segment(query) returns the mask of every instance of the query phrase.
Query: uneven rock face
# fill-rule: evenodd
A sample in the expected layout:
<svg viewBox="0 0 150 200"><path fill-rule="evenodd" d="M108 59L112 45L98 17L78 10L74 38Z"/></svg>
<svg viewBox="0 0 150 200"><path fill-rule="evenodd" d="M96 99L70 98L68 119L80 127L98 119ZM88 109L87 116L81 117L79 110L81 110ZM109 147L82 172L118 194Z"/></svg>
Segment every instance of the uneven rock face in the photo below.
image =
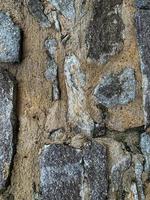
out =
<svg viewBox="0 0 150 200"><path fill-rule="evenodd" d="M136 4L138 8L143 9L149 9L150 7L150 1L148 0L136 0Z"/></svg>
<svg viewBox="0 0 150 200"><path fill-rule="evenodd" d="M79 59L74 55L72 55L65 58L65 69L66 83L68 99L68 117L70 121L82 131L86 133L88 135L92 135L92 133L94 129L94 123L86 109L86 98L84 92L84 88L86 83L86 79L85 74L81 71Z"/></svg>
<svg viewBox="0 0 150 200"><path fill-rule="evenodd" d="M98 103L109 108L110 107L112 107L121 104L121 105L126 104L135 99L136 83L135 84L134 70L130 68L127 68L118 74L111 74L106 76L102 78L101 82L97 86L94 91L94 96L95 96Z"/></svg>
<svg viewBox="0 0 150 200"><path fill-rule="evenodd" d="M97 0L93 2L93 15L88 28L86 36L86 42L89 49L88 54L89 57L98 61L101 63L106 63L109 59L112 56L118 53L122 50L123 46L123 39L122 32L124 28L123 22L121 16L121 6L123 1L121 0L113 0L115 1L107 0L109 1L101 0Z"/></svg>
<svg viewBox="0 0 150 200"><path fill-rule="evenodd" d="M21 36L21 32L19 28L13 23L11 18L5 13L1 11L0 14L0 62L19 62L20 60L20 56Z"/></svg>
<svg viewBox="0 0 150 200"><path fill-rule="evenodd" d="M16 85L14 80L12 76L6 71L0 70L0 190L4 189L8 180L10 169L12 162L13 152L14 142L13 144L14 138L14 134L16 118L15 114L16 98Z"/></svg>
<svg viewBox="0 0 150 200"><path fill-rule="evenodd" d="M54 144L46 146L43 148L40 158L40 177L41 195L41 199L49 200L50 199L63 199L67 200L74 199L85 199L86 194L88 199L95 200L99 199L102 200L106 199L108 183L107 182L106 159L106 150L103 145L96 144L95 142L91 144L90 143L86 145L83 151L77 150L73 148L58 144Z"/></svg>

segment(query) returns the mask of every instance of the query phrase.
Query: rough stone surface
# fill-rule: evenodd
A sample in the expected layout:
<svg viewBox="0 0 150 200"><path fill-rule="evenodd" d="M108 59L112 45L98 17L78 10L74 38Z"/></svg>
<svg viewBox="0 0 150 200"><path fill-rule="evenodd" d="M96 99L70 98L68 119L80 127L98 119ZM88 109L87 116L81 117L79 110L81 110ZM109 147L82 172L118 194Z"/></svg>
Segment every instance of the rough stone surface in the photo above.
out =
<svg viewBox="0 0 150 200"><path fill-rule="evenodd" d="M15 83L12 77L8 73L7 71L0 70L0 190L4 189L7 183L9 175L10 170L10 166L12 162L13 150L13 142L14 134L13 136L15 125L15 101L16 96L15 92L16 88Z"/></svg>
<svg viewBox="0 0 150 200"><path fill-rule="evenodd" d="M64 1L60 0L49 0L50 3L59 11L67 18L70 20L74 20L75 18L75 13L74 0L62 0Z"/></svg>
<svg viewBox="0 0 150 200"><path fill-rule="evenodd" d="M150 172L150 138L149 134L145 133L144 132L141 136L141 139L140 144L141 150L144 156L145 160L145 164L144 169L146 172Z"/></svg>
<svg viewBox="0 0 150 200"><path fill-rule="evenodd" d="M92 135L92 133L94 129L94 123L86 109L86 98L84 92L84 88L86 83L86 79L85 74L81 71L80 67L80 63L78 59L75 55L71 55L71 56L66 57L65 62L65 69L66 83L68 99L68 117L71 122L80 129L88 135Z"/></svg>
<svg viewBox="0 0 150 200"><path fill-rule="evenodd" d="M20 60L20 55L21 37L21 32L18 26L14 25L14 24L11 18L5 13L1 11L0 12L0 62L19 62Z"/></svg>
<svg viewBox="0 0 150 200"><path fill-rule="evenodd" d="M150 9L150 0L136 0L136 6L141 9Z"/></svg>
<svg viewBox="0 0 150 200"><path fill-rule="evenodd" d="M27 2L28 8L30 12L36 19L40 24L42 27L50 27L51 25L50 21L49 21L47 16L44 14L44 10L41 0L27 0Z"/></svg>
<svg viewBox="0 0 150 200"><path fill-rule="evenodd" d="M56 53L58 45L57 41L55 40L57 39L47 39L45 42L45 47L47 50L49 54L50 57L51 55L51 58L55 58Z"/></svg>
<svg viewBox="0 0 150 200"><path fill-rule="evenodd" d="M138 10L136 17L137 35L139 47L139 51L141 59L141 68L143 79L143 98L144 108L145 126L148 127L149 127L150 123L150 92L149 94L150 88L150 72L149 68L150 62L150 53L149 49L150 45L150 25L149 21L150 17L150 11L148 10L140 10L139 12Z"/></svg>
<svg viewBox="0 0 150 200"><path fill-rule="evenodd" d="M104 0L97 0L93 2L93 15L89 26L87 31L86 40L87 45L89 49L88 54L89 57L98 61L103 64L107 62L111 56L112 56L118 53L122 50L123 45L123 41L122 32L124 28L123 22L121 18L121 6L123 1L121 0L108 1Z"/></svg>
<svg viewBox="0 0 150 200"><path fill-rule="evenodd" d="M119 105L119 104L122 105L126 104L135 99L136 85L134 74L134 70L130 68L127 68L117 74L110 74L102 78L101 82L97 85L94 91L94 96L95 96L98 103L103 105L104 106L108 107L107 108Z"/></svg>
<svg viewBox="0 0 150 200"><path fill-rule="evenodd" d="M104 146L100 145L95 142L91 143L93 144L87 144L85 147L83 155L83 159L85 172L84 179L85 177L84 184L85 184L87 180L87 186L88 184L90 189L89 196L91 197L90 200L103 200L107 199L108 182L107 181L107 171L106 152L106 148L105 150Z"/></svg>
<svg viewBox="0 0 150 200"><path fill-rule="evenodd" d="M108 184L107 180L106 159L106 151L105 147L95 143L88 143L82 151L74 148L59 144L58 145L54 144L46 146L43 148L40 158L40 179L41 195L41 199L47 200L50 199L56 199L60 200L65 199L65 200L84 199L87 194L88 199L93 200L98 200L96 199L102 200L106 199L107 195L107 190Z"/></svg>

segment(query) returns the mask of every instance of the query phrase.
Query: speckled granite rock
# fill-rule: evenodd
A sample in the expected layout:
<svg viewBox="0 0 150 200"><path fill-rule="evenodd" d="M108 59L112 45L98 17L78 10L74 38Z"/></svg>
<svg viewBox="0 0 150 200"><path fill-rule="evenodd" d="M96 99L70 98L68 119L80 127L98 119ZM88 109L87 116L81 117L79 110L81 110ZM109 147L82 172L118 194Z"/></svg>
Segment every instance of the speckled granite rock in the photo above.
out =
<svg viewBox="0 0 150 200"><path fill-rule="evenodd" d="M61 200L72 200L76 199L80 200L87 196L91 200L105 200L107 195L107 190L108 184L107 180L106 159L106 151L105 147L94 142L93 144L88 143L86 147L81 151L68 146L56 144L49 145L44 147L41 154L40 159L40 179L41 199L44 200L54 199Z"/></svg>
<svg viewBox="0 0 150 200"><path fill-rule="evenodd" d="M20 56L21 38L21 32L18 26L14 25L14 24L11 18L5 13L1 11L0 12L0 62L19 62L20 60Z"/></svg>
<svg viewBox="0 0 150 200"><path fill-rule="evenodd" d="M89 49L88 53L88 57L92 59L94 59L102 64L107 62L111 56L112 56L118 53L122 50L123 46L123 41L122 32L124 28L124 26L123 22L121 18L121 12L122 0L113 0L115 1L107 0L109 1L103 0L96 0L94 1L93 2L93 15L88 28L86 36L86 42Z"/></svg>
<svg viewBox="0 0 150 200"><path fill-rule="evenodd" d="M56 52L58 47L58 43L57 43L56 39L52 38L54 39L49 39L49 38L45 40L45 44L44 45L48 52L50 57L53 58L55 58Z"/></svg>
<svg viewBox="0 0 150 200"><path fill-rule="evenodd" d="M150 89L150 73L149 69L150 61L150 53L149 49L150 41L150 25L149 21L150 17L150 11L148 10L139 10L136 15L137 36L138 40L140 57L141 59L141 68L142 74L143 80L142 78L143 84L143 94L144 112L145 122L145 126L147 129L150 125L150 97L149 93Z"/></svg>
<svg viewBox="0 0 150 200"><path fill-rule="evenodd" d="M110 74L106 76L103 77L100 82L96 87L94 91L94 96L96 97L96 101L100 104L107 107L108 108L119 105L123 105L126 104L135 99L136 85L134 73L134 70L130 68L125 68L124 70L117 74Z"/></svg>
<svg viewBox="0 0 150 200"><path fill-rule="evenodd" d="M86 82L86 78L84 73L82 72L80 67L80 63L77 57L73 54L70 56L66 57L65 62L65 67L64 67L66 79L65 80L67 89L68 101L68 117L70 121L71 122L80 129L80 130L88 135L92 135L94 128L94 123L89 114L87 111L86 100L84 89Z"/></svg>
<svg viewBox="0 0 150 200"><path fill-rule="evenodd" d="M50 3L59 11L67 18L70 20L74 20L75 17L75 13L74 0L62 0L64 1L60 0L49 0Z"/></svg>
<svg viewBox="0 0 150 200"><path fill-rule="evenodd" d="M16 86L13 78L9 75L7 71L0 70L0 190L4 189L6 185L9 175L10 170L10 166L12 162L13 150L13 139L14 135L13 134L15 126L16 119L15 118L15 109L16 91Z"/></svg>

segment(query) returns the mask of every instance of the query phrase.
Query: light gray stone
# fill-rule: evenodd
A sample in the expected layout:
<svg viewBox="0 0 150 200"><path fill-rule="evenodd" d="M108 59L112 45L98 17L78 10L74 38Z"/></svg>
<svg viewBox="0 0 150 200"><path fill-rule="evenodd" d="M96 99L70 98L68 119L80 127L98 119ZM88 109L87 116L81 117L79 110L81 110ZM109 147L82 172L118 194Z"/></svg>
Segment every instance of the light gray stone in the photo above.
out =
<svg viewBox="0 0 150 200"><path fill-rule="evenodd" d="M141 136L140 144L141 150L143 154L145 159L145 163L144 170L149 173L150 171L150 138L149 134L145 133L144 132Z"/></svg>
<svg viewBox="0 0 150 200"><path fill-rule="evenodd" d="M117 74L110 74L103 77L100 82L96 87L94 91L94 95L98 104L102 104L104 106L108 108L110 108L114 106L127 104L135 99L136 89L136 83L134 74L134 70L130 68L125 68L124 70Z"/></svg>
<svg viewBox="0 0 150 200"><path fill-rule="evenodd" d="M15 81L11 75L6 71L0 70L0 190L4 189L8 182L8 179L10 171L10 167L12 162L13 152L13 148L14 144L13 143L16 118L15 113L16 90L16 86Z"/></svg>
<svg viewBox="0 0 150 200"><path fill-rule="evenodd" d="M42 150L40 157L40 184L41 200L50 200L48 199L55 200L80 200L84 199L89 200L105 200L107 197L107 192L108 182L107 178L106 155L106 148L103 146L94 142L92 143L88 143L83 150L77 150L73 148L66 145L58 144L53 144L45 146Z"/></svg>
<svg viewBox="0 0 150 200"><path fill-rule="evenodd" d="M20 56L21 38L21 32L18 26L14 25L14 24L11 18L5 13L1 11L0 12L0 62L19 62L20 60Z"/></svg>
<svg viewBox="0 0 150 200"><path fill-rule="evenodd" d="M51 58L55 58L56 52L58 47L58 43L57 43L56 39L52 38L54 39L47 39L45 42L45 47L47 50L49 54L50 57L51 55Z"/></svg>
<svg viewBox="0 0 150 200"><path fill-rule="evenodd" d="M87 110L86 102L86 98L85 94L84 89L86 82L86 78L84 73L82 72L79 60L78 59L74 54L73 54L67 57L66 56L64 69L65 71L65 80L67 89L68 101L68 117L69 121L77 127L82 132L90 136L93 134L94 127L94 123L89 114Z"/></svg>
<svg viewBox="0 0 150 200"><path fill-rule="evenodd" d="M49 0L50 3L59 11L67 18L70 20L74 20L75 18L75 13L74 0L62 0L64 1L60 0Z"/></svg>

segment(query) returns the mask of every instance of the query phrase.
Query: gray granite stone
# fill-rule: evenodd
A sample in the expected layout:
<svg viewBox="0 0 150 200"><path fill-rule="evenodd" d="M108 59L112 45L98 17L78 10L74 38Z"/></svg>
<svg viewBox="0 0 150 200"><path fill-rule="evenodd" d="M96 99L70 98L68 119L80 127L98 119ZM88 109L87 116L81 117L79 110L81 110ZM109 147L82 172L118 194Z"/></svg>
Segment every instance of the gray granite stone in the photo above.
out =
<svg viewBox="0 0 150 200"><path fill-rule="evenodd" d="M117 74L110 74L108 75L103 77L100 82L96 87L94 91L94 95L96 98L97 103L101 104L106 107L108 108L119 105L123 105L126 104L135 99L136 87L136 83L134 74L134 70L130 68L125 68L124 70Z"/></svg>
<svg viewBox="0 0 150 200"><path fill-rule="evenodd" d="M150 0L135 0L136 2L136 4L137 8L144 9L150 9Z"/></svg>
<svg viewBox="0 0 150 200"><path fill-rule="evenodd" d="M145 126L146 128L150 126L150 86L150 50L149 52L150 46L150 11L146 10L139 10L136 15L136 16L137 36L139 48L139 51L141 62L142 79L143 85L143 96L144 108Z"/></svg>
<svg viewBox="0 0 150 200"><path fill-rule="evenodd" d="M14 80L11 75L9 75L7 71L0 70L0 190L4 189L7 183L9 175L11 163L12 163L13 151L13 140L14 136L13 135L15 127L16 118L15 117L15 111L16 89L16 85Z"/></svg>
<svg viewBox="0 0 150 200"><path fill-rule="evenodd" d="M50 21L49 21L47 16L44 14L44 10L41 0L27 0L27 5L30 12L40 24L42 27L51 27L51 25Z"/></svg>
<svg viewBox="0 0 150 200"><path fill-rule="evenodd" d="M144 156L145 160L144 170L149 173L150 171L150 135L146 133L143 133L141 136L140 144L141 150Z"/></svg>
<svg viewBox="0 0 150 200"><path fill-rule="evenodd" d="M0 62L19 62L20 60L20 55L21 37L21 32L18 26L14 25L14 24L11 18L5 13L1 11L0 12Z"/></svg>
<svg viewBox="0 0 150 200"><path fill-rule="evenodd" d="M123 46L123 41L122 32L124 29L124 25L121 16L121 7L123 0L96 0L94 1L93 2L93 15L87 31L86 38L86 42L89 50L88 53L88 57L97 61L98 61L103 64L107 62L111 56L112 56L118 53L122 50Z"/></svg>
<svg viewBox="0 0 150 200"><path fill-rule="evenodd" d="M82 158L81 153L70 147L68 147L64 145L59 145L53 144L51 145L45 146L42 152L40 160L40 179L41 195L41 199L44 200L72 200L76 199L77 200L81 199L80 196L80 191L82 174L83 168L82 170L81 159Z"/></svg>
<svg viewBox="0 0 150 200"><path fill-rule="evenodd" d="M74 20L75 18L75 13L74 0L62 0L64 1L60 0L49 0L50 3L59 11L67 18L70 20Z"/></svg>
<svg viewBox="0 0 150 200"><path fill-rule="evenodd" d="M107 197L107 192L108 182L107 178L106 155L106 148L103 146L94 142L86 144L83 150L77 150L73 148L66 145L58 144L53 144L45 146L44 147L40 156L40 181L41 199L44 200L80 200L84 199L95 200L105 200Z"/></svg>
<svg viewBox="0 0 150 200"><path fill-rule="evenodd" d="M84 182L88 181L87 182L87 185L89 185L89 188L90 200L103 200L107 199L108 182L107 177L107 170L106 153L106 149L105 147L101 145L96 143L97 142L92 142L91 144L89 143L86 145L83 151L84 170L85 170L84 178L85 178Z"/></svg>

